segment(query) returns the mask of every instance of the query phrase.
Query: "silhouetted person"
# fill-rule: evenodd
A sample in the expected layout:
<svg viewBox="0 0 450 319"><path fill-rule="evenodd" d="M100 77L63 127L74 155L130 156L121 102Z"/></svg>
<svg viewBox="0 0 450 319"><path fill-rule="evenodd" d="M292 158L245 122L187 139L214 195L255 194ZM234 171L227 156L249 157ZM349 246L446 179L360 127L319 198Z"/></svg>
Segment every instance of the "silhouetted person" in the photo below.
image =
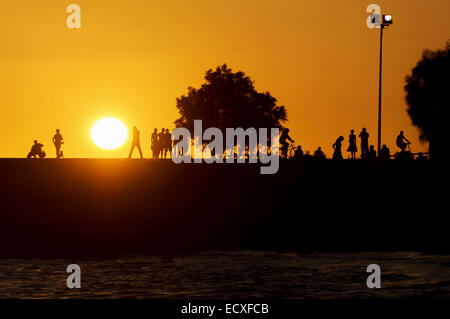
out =
<svg viewBox="0 0 450 319"><path fill-rule="evenodd" d="M406 149L406 147L410 144L411 144L404 136L404 132L402 131L399 132L401 133L397 136L396 143L396 144L401 150L403 153Z"/></svg>
<svg viewBox="0 0 450 319"><path fill-rule="evenodd" d="M294 156L295 159L298 160L303 159L304 157L304 153L301 147L302 146L298 146L295 151Z"/></svg>
<svg viewBox="0 0 450 319"><path fill-rule="evenodd" d="M140 132L135 125L134 127L133 125L133 138L131 147L129 155L129 158L131 158L135 147L137 147L140 155L140 158L143 159L143 155L140 144Z"/></svg>
<svg viewBox="0 0 450 319"><path fill-rule="evenodd" d="M172 141L171 137L172 135L169 130L170 129L166 129L167 140L169 155L171 155L172 149Z"/></svg>
<svg viewBox="0 0 450 319"><path fill-rule="evenodd" d="M158 158L159 156L159 152L158 137L158 133L157 128L155 128L151 136L151 147L153 155L153 158Z"/></svg>
<svg viewBox="0 0 450 319"><path fill-rule="evenodd" d="M325 155L322 150L321 147L317 147L319 148L314 152L314 158L317 159L322 160L320 159L325 159Z"/></svg>
<svg viewBox="0 0 450 319"><path fill-rule="evenodd" d="M27 158L35 158L39 157L40 158L45 158L46 154L42 149L43 145L43 144L37 142L39 141L35 140L34 139L34 143L32 147L30 152L28 153Z"/></svg>
<svg viewBox="0 0 450 319"><path fill-rule="evenodd" d="M162 159L164 154L164 146L165 134L165 130L166 129L162 128L160 133L156 136L158 136L157 142L159 153L160 156L158 158L160 157Z"/></svg>
<svg viewBox="0 0 450 319"><path fill-rule="evenodd" d="M367 158L370 160L376 160L377 158L377 154L375 150L373 145L371 145L370 148Z"/></svg>
<svg viewBox="0 0 450 319"><path fill-rule="evenodd" d="M56 149L56 158L59 159L63 157L63 152L61 151L61 147L63 143L64 145L63 137L60 133L60 129L56 129L56 134L54 135L52 140L54 145Z"/></svg>
<svg viewBox="0 0 450 319"><path fill-rule="evenodd" d="M344 137L342 136L340 136L333 145L334 152L333 155L332 159L335 160L341 160L343 159L342 152L342 142L344 141Z"/></svg>
<svg viewBox="0 0 450 319"><path fill-rule="evenodd" d="M359 136L361 140L361 158L367 158L367 156L369 152L369 145L368 138L369 140L369 135L366 129L367 128L363 128L359 135Z"/></svg>
<svg viewBox="0 0 450 319"><path fill-rule="evenodd" d="M379 157L380 159L385 160L389 160L390 158L390 151L388 147L384 144L380 150Z"/></svg>
<svg viewBox="0 0 450 319"><path fill-rule="evenodd" d="M282 132L279 141L282 146L281 149L282 154L285 156L289 155L287 153L289 145L290 144L286 141L288 140L292 143L294 143L294 141L289 135L289 130L290 129L286 128L282 130Z"/></svg>
<svg viewBox="0 0 450 319"><path fill-rule="evenodd" d="M355 159L356 153L357 151L356 136L354 133L354 131L352 128L351 133L349 136L349 146L347 150L349 152L351 152L351 158L354 159Z"/></svg>
<svg viewBox="0 0 450 319"><path fill-rule="evenodd" d="M165 154L165 146L166 148L165 141L165 128L162 128L160 133L158 135L158 142L160 149L160 158L163 159Z"/></svg>
<svg viewBox="0 0 450 319"><path fill-rule="evenodd" d="M171 139L171 134L169 133L169 129L166 128L165 131L163 128L164 134L163 133L164 140L163 138L163 143L164 159L168 158L167 157L167 151L170 154L172 142Z"/></svg>

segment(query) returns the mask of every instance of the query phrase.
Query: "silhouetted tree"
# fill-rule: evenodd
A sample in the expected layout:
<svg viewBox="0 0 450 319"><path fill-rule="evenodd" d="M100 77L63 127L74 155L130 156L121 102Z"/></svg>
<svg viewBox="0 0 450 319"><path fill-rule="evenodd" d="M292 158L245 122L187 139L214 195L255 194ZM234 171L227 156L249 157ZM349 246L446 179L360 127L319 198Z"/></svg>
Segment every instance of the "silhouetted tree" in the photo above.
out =
<svg viewBox="0 0 450 319"><path fill-rule="evenodd" d="M450 80L449 82L450 70L450 41L448 41L445 48L435 51L426 50L423 54L422 58L412 70L412 74L407 76L405 89L407 94L406 99L408 106L407 112L412 120L413 124L419 128L421 140L429 142L430 157L437 158L442 156L445 143L446 127L449 120L449 108Z"/></svg>
<svg viewBox="0 0 450 319"><path fill-rule="evenodd" d="M201 119L203 123L204 130L210 127L215 127L220 129L225 133L225 128L235 128L242 127L244 130L250 127L259 128L265 127L270 128L278 127L282 128L287 119L286 111L284 106L278 106L277 101L269 92L261 93L256 91L252 81L244 72L233 72L226 64L217 67L215 71L211 69L206 72L205 78L206 82L198 89L188 87L188 94L177 98L177 107L181 116L175 122L176 127L186 127L193 133L193 128L194 120Z"/></svg>

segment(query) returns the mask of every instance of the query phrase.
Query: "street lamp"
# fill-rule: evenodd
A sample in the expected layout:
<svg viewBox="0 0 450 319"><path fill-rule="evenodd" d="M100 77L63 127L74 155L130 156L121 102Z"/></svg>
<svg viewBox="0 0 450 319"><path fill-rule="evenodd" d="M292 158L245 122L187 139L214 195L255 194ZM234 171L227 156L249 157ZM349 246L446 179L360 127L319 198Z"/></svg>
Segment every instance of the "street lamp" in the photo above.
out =
<svg viewBox="0 0 450 319"><path fill-rule="evenodd" d="M384 28L389 26L389 25L393 24L393 20L392 15L382 15L382 20L380 24L379 22L380 32L380 53L379 74L379 98L378 119L378 141L377 152L378 156L379 156L381 145L381 109L382 101L381 103L382 91L382 48L383 32Z"/></svg>

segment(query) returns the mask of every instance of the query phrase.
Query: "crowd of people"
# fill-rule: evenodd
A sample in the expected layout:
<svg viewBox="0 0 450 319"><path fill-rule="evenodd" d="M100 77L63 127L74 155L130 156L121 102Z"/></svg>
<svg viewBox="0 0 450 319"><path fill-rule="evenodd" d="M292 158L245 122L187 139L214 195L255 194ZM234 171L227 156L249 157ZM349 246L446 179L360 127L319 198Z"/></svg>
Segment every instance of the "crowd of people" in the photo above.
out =
<svg viewBox="0 0 450 319"><path fill-rule="evenodd" d="M165 159L167 158L167 154L171 154L173 146L173 144L170 131L166 127L166 129L162 128L161 132L159 134L157 128L155 128L152 134L151 139L151 147L153 155L153 158L159 159L157 158Z"/></svg>
<svg viewBox="0 0 450 319"><path fill-rule="evenodd" d="M391 158L390 150L385 144L382 146L378 155L373 145L369 145L369 134L366 128L363 128L359 135L360 143L361 159L365 159L374 160L378 158L380 159L387 160ZM355 159L358 151L357 142L357 137L352 129L349 136L349 145L346 152L350 152L350 158ZM334 151L332 159L337 160L343 159L342 150L342 144L344 140L344 136L340 136L335 142L332 146ZM396 139L396 144L400 149L400 153L406 153L406 149L411 143L406 138L403 131L400 132Z"/></svg>
<svg viewBox="0 0 450 319"><path fill-rule="evenodd" d="M168 128L162 128L159 133L156 127L151 136L151 146L152 154L154 159L168 159L176 142L171 140L171 134ZM390 149L385 145L383 145L378 155L373 145L369 145L369 134L364 127L359 134L361 159L366 159L370 160L379 159L387 160L391 158ZM288 148L290 144L295 142L289 135L289 129L286 128L281 131L280 138L280 146L281 156L287 157ZM293 157L297 159L308 157L316 159L325 159L326 157L320 146L314 153L313 156L304 153L301 146L297 146ZM129 157L131 158L136 147L139 152L140 158L143 158L143 154L140 141L140 132L135 125L133 128L133 135ZM396 145L401 150L399 154L404 156L411 155L409 151L405 151L411 143L404 135L404 131L400 131L396 139ZM349 144L347 150L350 154L350 159L356 159L356 155L358 151L357 141L357 137L353 128L348 136ZM52 140L56 150L56 158L64 158L61 148L64 143L63 136L58 128ZM27 158L45 158L46 154L41 143L35 140L30 152L28 153ZM343 160L342 148L345 137L339 136L333 145L333 160ZM424 158L423 154L419 153L419 158Z"/></svg>
<svg viewBox="0 0 450 319"><path fill-rule="evenodd" d="M351 130L348 138L349 144L347 150L350 159L356 159L356 155L358 152L357 138L359 137L360 141L360 158L363 159L373 160L377 159L388 160L392 157L389 149L385 144L383 144L378 155L373 145L369 145L369 134L366 128L363 128L357 137L355 131ZM288 154L289 145L295 142L289 135L289 129L285 129L281 131L280 140L280 145L281 157L286 158L303 159L307 158L318 159L325 159L326 157L320 146L311 156L308 151L305 155L301 146L294 147L294 155ZM401 158L411 158L413 154L406 150L411 143L404 135L403 131L400 132L396 139L396 144L400 151L397 155ZM333 151L332 160L340 160L344 159L342 152L343 143L345 139L340 135L332 145ZM425 155L422 153L417 153L418 159L425 159Z"/></svg>
<svg viewBox="0 0 450 319"><path fill-rule="evenodd" d="M157 128L155 128L151 136L151 147L153 158L157 159L161 158L162 159L167 159L169 154L171 154L173 142L171 138L171 134L168 128L163 128L159 133ZM132 156L135 148L137 148L141 159L143 158L143 153L140 144L140 132L135 125L133 128L133 137L130 150L129 157L130 159Z"/></svg>
<svg viewBox="0 0 450 319"><path fill-rule="evenodd" d="M169 129L163 127L160 133L156 127L151 136L151 147L153 158L158 159L168 159L168 154L170 155L173 147L173 143ZM139 152L141 160L143 156L142 150L140 144L140 132L134 125L133 130L133 136L132 143L129 155L129 158L131 158L133 154L134 149L137 148Z"/></svg>

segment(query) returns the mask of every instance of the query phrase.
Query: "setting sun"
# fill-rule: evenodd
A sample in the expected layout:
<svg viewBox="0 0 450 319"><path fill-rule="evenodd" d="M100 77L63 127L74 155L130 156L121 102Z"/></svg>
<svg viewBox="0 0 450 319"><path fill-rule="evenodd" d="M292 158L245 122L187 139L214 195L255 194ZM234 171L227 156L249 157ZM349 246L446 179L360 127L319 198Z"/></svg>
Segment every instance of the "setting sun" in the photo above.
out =
<svg viewBox="0 0 450 319"><path fill-rule="evenodd" d="M103 118L96 122L93 126L91 130L91 137L93 142L100 148L108 150L112 150L117 148L123 145L127 139L128 135L127 129L123 122L117 119L113 118Z"/></svg>

